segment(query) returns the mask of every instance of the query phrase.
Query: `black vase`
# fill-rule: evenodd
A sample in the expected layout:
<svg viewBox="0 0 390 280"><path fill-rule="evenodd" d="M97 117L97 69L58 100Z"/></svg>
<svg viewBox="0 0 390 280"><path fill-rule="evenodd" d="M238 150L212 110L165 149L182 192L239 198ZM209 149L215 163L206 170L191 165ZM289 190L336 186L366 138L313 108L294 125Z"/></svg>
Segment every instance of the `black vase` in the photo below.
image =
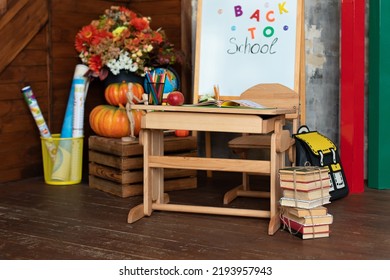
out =
<svg viewBox="0 0 390 280"><path fill-rule="evenodd" d="M142 85L144 85L144 82L145 78L133 72L131 72L126 70L122 70L116 75L115 75L110 71L104 82L105 87L106 87L111 84L115 83L119 83L123 82L123 81L128 83L130 82L134 83L138 83Z"/></svg>

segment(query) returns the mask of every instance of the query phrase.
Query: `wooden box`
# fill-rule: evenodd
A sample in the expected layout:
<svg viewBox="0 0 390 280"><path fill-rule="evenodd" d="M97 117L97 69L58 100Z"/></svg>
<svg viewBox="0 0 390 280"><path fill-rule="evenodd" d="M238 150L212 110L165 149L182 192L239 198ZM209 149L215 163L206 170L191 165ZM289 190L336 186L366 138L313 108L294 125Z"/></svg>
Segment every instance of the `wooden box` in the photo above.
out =
<svg viewBox="0 0 390 280"><path fill-rule="evenodd" d="M119 139L109 138L97 136L89 136L89 186L123 198L138 195L142 195L143 191L143 147L137 141L131 142L126 142ZM164 169L164 180L165 191L179 190L196 188L197 184L196 170ZM164 143L164 154L168 154L184 156L197 156L197 141L195 136L184 137L165 136Z"/></svg>

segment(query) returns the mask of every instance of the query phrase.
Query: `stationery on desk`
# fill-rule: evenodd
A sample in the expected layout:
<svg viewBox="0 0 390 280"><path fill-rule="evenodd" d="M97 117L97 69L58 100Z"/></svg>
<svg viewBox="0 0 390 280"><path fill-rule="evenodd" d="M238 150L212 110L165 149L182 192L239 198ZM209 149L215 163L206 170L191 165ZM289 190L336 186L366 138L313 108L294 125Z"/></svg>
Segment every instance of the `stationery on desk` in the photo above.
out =
<svg viewBox="0 0 390 280"><path fill-rule="evenodd" d="M214 92L216 100L219 102L220 97L219 86L218 85L214 85Z"/></svg>
<svg viewBox="0 0 390 280"><path fill-rule="evenodd" d="M194 106L215 106L223 108L234 108L238 107L242 108L263 109L271 109L267 107L252 100L244 99L225 100L221 100L219 87L218 85L214 85L213 90L214 88L214 97L211 97L205 96L205 98L201 98L200 101Z"/></svg>
<svg viewBox="0 0 390 280"><path fill-rule="evenodd" d="M166 71L164 71L164 72L160 74L156 74L154 71L152 75L149 71L146 74L146 78L148 87L147 88L147 92L149 96L148 99L149 104L156 105L161 105L163 102L163 97L164 89L166 78Z"/></svg>
<svg viewBox="0 0 390 280"><path fill-rule="evenodd" d="M242 108L261 109L271 109L251 100L240 99L234 100L223 100L210 99L198 103L194 105L197 106L215 106L223 108L234 108L238 107Z"/></svg>

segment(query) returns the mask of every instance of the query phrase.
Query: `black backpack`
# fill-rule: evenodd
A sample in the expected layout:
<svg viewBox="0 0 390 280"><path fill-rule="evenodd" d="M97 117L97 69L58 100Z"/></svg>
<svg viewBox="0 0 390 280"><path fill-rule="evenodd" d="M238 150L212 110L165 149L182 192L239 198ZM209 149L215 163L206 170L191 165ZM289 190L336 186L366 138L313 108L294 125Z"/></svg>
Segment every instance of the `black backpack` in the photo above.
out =
<svg viewBox="0 0 390 280"><path fill-rule="evenodd" d="M349 190L336 145L328 138L316 131L310 131L307 126L303 125L298 129L297 133L293 135L296 143L296 166L314 166L327 167L329 171L329 175L331 183L330 194L330 201L339 199L348 195Z"/></svg>

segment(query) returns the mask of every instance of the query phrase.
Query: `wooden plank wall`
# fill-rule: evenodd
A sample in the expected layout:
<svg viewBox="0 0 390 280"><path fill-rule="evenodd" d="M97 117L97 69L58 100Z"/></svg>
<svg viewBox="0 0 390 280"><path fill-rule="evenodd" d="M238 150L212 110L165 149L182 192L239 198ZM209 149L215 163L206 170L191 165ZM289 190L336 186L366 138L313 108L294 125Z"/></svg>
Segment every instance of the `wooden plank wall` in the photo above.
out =
<svg viewBox="0 0 390 280"><path fill-rule="evenodd" d="M7 11L8 7L8 1L6 0L0 0L0 15L2 15Z"/></svg>
<svg viewBox="0 0 390 280"><path fill-rule="evenodd" d="M35 11L37 5L41 5L47 1L31 1L22 3L14 1L8 1L8 7L0 19L3 25L0 29L3 43L7 43L7 48L2 48L2 55L7 50L7 55L15 57L9 65L4 68L5 61L1 62L3 69L0 73L0 157L2 161L0 165L0 182L5 182L35 176L42 173L42 165L39 134L34 120L20 92L21 88L27 84L32 86L37 97L42 111L46 119L49 119L48 78L48 46L47 42L48 34L48 25L44 26L22 50L18 55L12 51L19 48L21 41L25 39L25 34L31 35L24 25L29 17L27 11ZM10 32L9 25L13 25L14 32ZM15 15L10 18L9 13ZM46 6L40 7L47 10Z"/></svg>
<svg viewBox="0 0 390 280"><path fill-rule="evenodd" d="M187 18L188 25L186 29L182 28L182 14L186 15L190 14L191 1L183 0L148 0L114 1L86 0L81 1L71 0L54 0L48 2L49 22L18 56L0 74L0 158L4 160L0 167L0 183L19 180L42 175L43 171L39 133L29 110L22 97L20 90L25 84L30 84L37 97L40 107L52 133L59 133L61 129L69 94L74 68L80 61L74 47L74 38L80 28L99 16L104 10L112 5L123 5L145 16L151 16L153 28L163 27L168 37L178 48L182 48L188 54L187 65L177 68L182 78L184 95L190 95L191 79L191 35L181 30L190 30L191 19ZM96 105L106 103L103 96L104 88L100 81L96 80L91 83L86 102L85 121L85 138L93 134L89 127L88 120L89 113ZM84 163L88 162L87 154L84 152ZM84 144L85 152L89 149Z"/></svg>

